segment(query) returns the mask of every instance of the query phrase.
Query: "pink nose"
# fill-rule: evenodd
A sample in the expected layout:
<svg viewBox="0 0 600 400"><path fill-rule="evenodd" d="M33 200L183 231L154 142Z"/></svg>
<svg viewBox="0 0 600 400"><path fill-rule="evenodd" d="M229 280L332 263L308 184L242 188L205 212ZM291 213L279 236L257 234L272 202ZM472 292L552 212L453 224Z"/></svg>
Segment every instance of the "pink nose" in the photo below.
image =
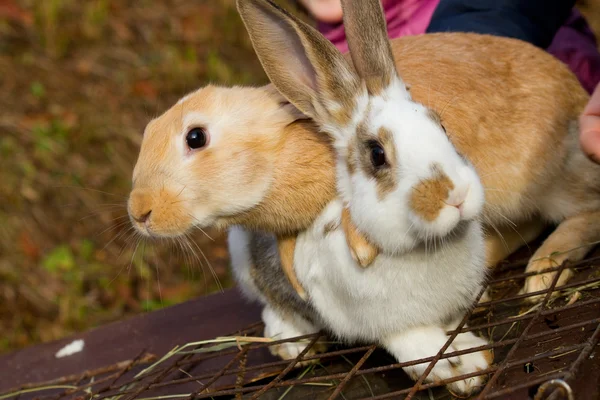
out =
<svg viewBox="0 0 600 400"><path fill-rule="evenodd" d="M457 208L462 212L463 205L466 199L467 195L469 191L469 187L467 185L467 187L460 189L453 190L450 194L448 199L446 203L449 205Z"/></svg>

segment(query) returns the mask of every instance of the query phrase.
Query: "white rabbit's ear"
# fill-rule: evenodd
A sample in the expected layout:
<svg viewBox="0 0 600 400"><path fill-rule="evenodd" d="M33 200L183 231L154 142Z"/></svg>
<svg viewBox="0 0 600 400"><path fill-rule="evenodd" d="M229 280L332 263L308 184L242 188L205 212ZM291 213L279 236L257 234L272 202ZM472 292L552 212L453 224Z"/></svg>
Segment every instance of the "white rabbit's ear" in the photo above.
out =
<svg viewBox="0 0 600 400"><path fill-rule="evenodd" d="M247 29L254 48L267 75L271 81L283 95L303 113L321 123L334 123L343 125L350 120L361 86L360 80L349 64L335 46L314 29L268 0L237 0L238 10Z"/></svg>
<svg viewBox="0 0 600 400"><path fill-rule="evenodd" d="M343 20L349 49L352 60L358 74L365 82L370 95L377 95L389 86L393 80L398 78L395 62L387 32L386 22L380 0L342 0Z"/></svg>

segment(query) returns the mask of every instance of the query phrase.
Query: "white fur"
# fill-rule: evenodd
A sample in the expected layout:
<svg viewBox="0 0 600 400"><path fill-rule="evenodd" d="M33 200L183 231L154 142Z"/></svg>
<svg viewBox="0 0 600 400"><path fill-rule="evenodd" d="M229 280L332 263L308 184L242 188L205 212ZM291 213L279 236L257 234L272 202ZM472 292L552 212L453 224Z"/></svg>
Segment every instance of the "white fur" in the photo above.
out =
<svg viewBox="0 0 600 400"><path fill-rule="evenodd" d="M449 339L442 328L438 326L422 326L407 330L399 334L388 337L383 344L386 349L397 358L399 362L406 362L435 356ZM460 375L465 375L480 370L484 370L489 367L488 362L481 351L438 360L428 377L431 381L448 379ZM459 334L448 348L445 354L486 345L486 341L469 332ZM483 385L483 379L480 375L469 379L454 382L449 385L452 390L461 393L471 393L475 388ZM417 365L406 367L405 371L416 380L423 374L430 363L426 362Z"/></svg>
<svg viewBox="0 0 600 400"><path fill-rule="evenodd" d="M268 303L266 299L255 285L250 274L252 263L250 251L250 234L241 228L234 226L228 230L227 242L230 256L230 260L234 277L238 283L243 294L250 300L257 300L266 305Z"/></svg>
<svg viewBox="0 0 600 400"><path fill-rule="evenodd" d="M317 332L319 329L304 319L297 315L283 315L275 311L271 306L267 305L263 310L262 317L265 327L264 336L276 340L280 340L293 338ZM291 359L295 358L307 347L307 340L299 340L286 342L276 345L270 346L269 349L273 355L277 355L284 359Z"/></svg>

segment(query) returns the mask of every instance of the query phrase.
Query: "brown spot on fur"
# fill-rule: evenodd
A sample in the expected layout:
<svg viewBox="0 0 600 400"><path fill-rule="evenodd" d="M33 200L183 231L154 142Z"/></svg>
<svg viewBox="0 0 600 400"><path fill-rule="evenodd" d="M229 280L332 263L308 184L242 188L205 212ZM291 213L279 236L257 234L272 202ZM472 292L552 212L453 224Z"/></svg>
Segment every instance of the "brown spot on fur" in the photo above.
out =
<svg viewBox="0 0 600 400"><path fill-rule="evenodd" d="M325 225L323 234L326 235L332 232L333 232L339 228L340 224L336 222L329 222L329 223Z"/></svg>
<svg viewBox="0 0 600 400"><path fill-rule="evenodd" d="M487 365L492 365L494 360L494 353L493 349L488 349L490 350L483 350L483 356L486 361L489 364Z"/></svg>
<svg viewBox="0 0 600 400"><path fill-rule="evenodd" d="M437 124L441 126L442 126L440 114L436 111L434 109L428 108L427 111L429 118Z"/></svg>
<svg viewBox="0 0 600 400"><path fill-rule="evenodd" d="M346 161L348 170L350 175L354 174L356 170L355 166L356 160L356 146L355 139L353 136L349 141L347 148L347 154Z"/></svg>
<svg viewBox="0 0 600 400"><path fill-rule="evenodd" d="M378 170L377 183L377 191L378 199L382 199L396 188L397 184L396 178L394 172L394 168L398 165L395 145L392 132L387 129L382 127L378 132L379 141L385 151L386 160L389 166L390 167Z"/></svg>
<svg viewBox="0 0 600 400"><path fill-rule="evenodd" d="M394 141L392 132L382 126L375 135L368 132L368 123L364 121L357 126L356 137L356 143L359 153L359 165L366 175L374 177L377 183L377 195L380 200L395 189L397 185L396 179L394 171L398 163ZM371 160L371 151L373 142L377 143L384 149L387 165L381 168L374 167Z"/></svg>
<svg viewBox="0 0 600 400"><path fill-rule="evenodd" d="M410 204L413 211L427 221L431 222L435 220L444 206L449 193L454 187L453 183L443 171L437 166L433 166L433 177L422 181L412 189Z"/></svg>

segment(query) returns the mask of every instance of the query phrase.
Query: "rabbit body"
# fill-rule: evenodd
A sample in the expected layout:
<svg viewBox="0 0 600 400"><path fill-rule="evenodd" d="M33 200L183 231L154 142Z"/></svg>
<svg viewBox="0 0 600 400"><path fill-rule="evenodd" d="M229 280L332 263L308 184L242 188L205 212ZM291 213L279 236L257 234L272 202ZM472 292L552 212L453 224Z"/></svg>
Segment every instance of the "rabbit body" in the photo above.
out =
<svg viewBox="0 0 600 400"><path fill-rule="evenodd" d="M308 334L323 330L346 343L364 342L381 344L401 362L435 356L448 339L446 331L454 329L457 321L472 304L482 288L486 274L483 237L480 224L475 221L464 224L446 241L429 247L421 246L397 256L379 255L368 269L363 268L353 260L340 224L343 202L338 199L329 203L312 225L297 237L294 264L298 279L308 294L306 302L299 298L281 269L274 235L247 231L237 226L229 230L229 248L234 275L243 292L251 298L262 302L265 306L262 317L265 324L265 336L279 340ZM487 368L491 361L491 355L486 350L440 360L427 380L445 379ZM469 349L486 345L485 340L467 332L460 335L446 352ZM290 342L271 347L272 352L284 358L294 358L305 349L306 343ZM450 384L451 389L461 393L469 393L482 384L484 378L480 376ZM416 380L425 369L427 362L404 368ZM325 350L326 346L318 345L309 350L309 355Z"/></svg>
<svg viewBox="0 0 600 400"><path fill-rule="evenodd" d="M444 325L461 316L470 307L482 287L485 277L483 242L480 224L470 222L445 243L438 243L434 250L432 242L428 249L423 245L399 256L380 255L369 268L361 268L351 257L343 232L339 227L343 202L335 200L328 205L312 226L298 236L294 260L295 270L299 280L306 289L313 314L311 320L342 340L376 342L381 343L388 336L415 326L435 324ZM247 259L251 259L252 263L241 263L234 259L232 264L239 282L245 286L244 290L256 299L260 298L266 303L265 297L256 294L261 291L252 280L238 278L256 273L239 270L267 263L264 256L250 255L251 251L242 241L251 242L249 237L238 239L239 235L253 235L236 227L230 236L229 246L232 254L245 250ZM272 246L274 252L275 240L263 241L262 246ZM261 276L256 276L256 280L268 280ZM275 308L287 306L275 304ZM268 273L282 273L274 270Z"/></svg>

